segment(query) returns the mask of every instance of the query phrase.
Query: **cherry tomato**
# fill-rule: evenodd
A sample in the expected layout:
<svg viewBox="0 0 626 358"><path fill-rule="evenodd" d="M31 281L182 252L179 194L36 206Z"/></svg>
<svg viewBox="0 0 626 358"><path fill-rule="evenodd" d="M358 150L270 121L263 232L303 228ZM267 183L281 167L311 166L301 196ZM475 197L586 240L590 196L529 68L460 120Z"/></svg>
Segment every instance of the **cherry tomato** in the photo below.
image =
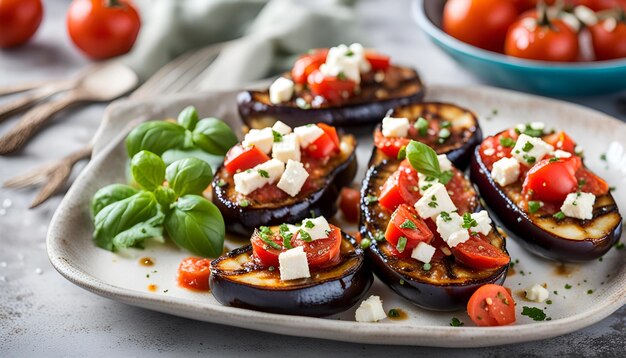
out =
<svg viewBox="0 0 626 358"><path fill-rule="evenodd" d="M516 19L518 14L517 9L512 1L492 0L448 0L444 6L443 19L443 28L445 32L458 39L469 44L488 50L500 52L503 50L507 29Z"/></svg>
<svg viewBox="0 0 626 358"><path fill-rule="evenodd" d="M224 166L227 172L231 174L235 174L239 171L243 171L270 160L269 156L255 146L244 148L240 143L229 150L225 157Z"/></svg>
<svg viewBox="0 0 626 358"><path fill-rule="evenodd" d="M0 48L8 48L18 46L28 41L34 34L37 30L41 22L43 15L43 8L41 0L0 0Z"/></svg>
<svg viewBox="0 0 626 358"><path fill-rule="evenodd" d="M470 236L469 240L459 244L453 248L451 250L456 259L461 263L466 266L477 269L489 269L504 266L510 262L510 258L507 254L490 244L485 236L479 233Z"/></svg>
<svg viewBox="0 0 626 358"><path fill-rule="evenodd" d="M323 123L316 124L325 132L305 149L308 154L312 157L318 159L325 158L339 151L339 138L336 131L335 127L330 126Z"/></svg>
<svg viewBox="0 0 626 358"><path fill-rule="evenodd" d="M480 287L470 298L467 305L467 312L473 322L479 326L496 326L512 324L516 321L515 312L515 302L507 289L502 286L494 284L487 284Z"/></svg>
<svg viewBox="0 0 626 358"><path fill-rule="evenodd" d="M579 53L579 48L578 35L567 25L561 19L553 19L548 23L547 17L544 13L533 25L531 18L537 18L536 14L532 16L523 17L511 25L506 36L505 47L505 54L516 57L535 60L566 62L572 62L577 60Z"/></svg>
<svg viewBox="0 0 626 358"><path fill-rule="evenodd" d="M543 159L532 167L529 171L523 183L523 193L528 194L530 199L549 202L563 202L568 194L576 191L578 187L578 181L575 174L581 164L580 158L576 156L568 158L558 158Z"/></svg>
<svg viewBox="0 0 626 358"><path fill-rule="evenodd" d="M397 247L400 238L403 237L407 240L403 252L398 251L401 257L410 257L413 249L421 242L430 243L433 238L433 234L423 220L418 215L413 207L402 203L393 213L386 229L385 238L392 246Z"/></svg>
<svg viewBox="0 0 626 358"><path fill-rule="evenodd" d="M411 166L408 160L404 160L400 165L399 170L398 182L400 194L404 200L405 203L412 206L422 197L419 192L417 171Z"/></svg>
<svg viewBox="0 0 626 358"><path fill-rule="evenodd" d="M308 77L307 81L312 94L321 96L332 102L339 102L348 98L353 94L357 84L353 81L348 79L341 79L337 77L325 76L318 70L314 70Z"/></svg>
<svg viewBox="0 0 626 358"><path fill-rule="evenodd" d="M511 152L518 135L512 136L509 130L497 135L486 138L481 145L479 152L482 160L487 167L487 168L491 170L494 163L504 157L511 157ZM507 144L505 146L501 143Z"/></svg>
<svg viewBox="0 0 626 358"><path fill-rule="evenodd" d="M374 140L375 146L379 149L386 155L393 158L397 158L399 152L402 147L405 147L409 144L410 140L409 138L399 137L385 137L380 129L376 129L374 133Z"/></svg>
<svg viewBox="0 0 626 358"><path fill-rule="evenodd" d="M293 67L291 73L292 78L295 83L303 84L307 82L307 78L313 71L318 69L325 61L328 53L328 49L317 49L312 51L312 53L303 55L295 62Z"/></svg>
<svg viewBox="0 0 626 358"><path fill-rule="evenodd" d="M613 59L626 58L626 20L618 21L615 26L611 31L607 30L607 24L608 20L604 20L588 28L590 32L595 55L597 60L609 60Z"/></svg>
<svg viewBox="0 0 626 358"><path fill-rule="evenodd" d="M387 178L387 179L383 185L378 199L378 203L384 208L391 211L395 210L400 204L404 203L404 199L400 193L400 187L398 184L398 179L401 172L397 171Z"/></svg>
<svg viewBox="0 0 626 358"><path fill-rule="evenodd" d="M91 59L100 60L117 56L128 52L133 47L141 25L139 14L130 1L126 0L74 0L70 6L67 16L67 26L70 37L76 46Z"/></svg>
<svg viewBox="0 0 626 358"><path fill-rule="evenodd" d="M593 10L596 11L619 8L626 10L626 0L568 0L574 3L574 5L582 5L588 7Z"/></svg>
<svg viewBox="0 0 626 358"><path fill-rule="evenodd" d="M193 257L188 257L181 262L178 268L178 274L177 279L180 286L197 290L208 291L209 289L209 283L211 260L205 258Z"/></svg>
<svg viewBox="0 0 626 358"><path fill-rule="evenodd" d="M342 239L342 234L340 229L334 225L330 225L331 231L328 238L315 240L308 242L303 241L297 232L292 241L294 246L303 246L303 249L307 256L307 260L310 268L317 268L330 266L338 262L340 255L340 251Z"/></svg>
<svg viewBox="0 0 626 358"><path fill-rule="evenodd" d="M390 57L373 51L366 51L365 56L366 60L370 63L372 71L384 71L388 69L390 65Z"/></svg>
<svg viewBox="0 0 626 358"><path fill-rule="evenodd" d="M350 222L357 222L359 218L360 208L359 210L360 198L360 193L358 190L346 187L341 190L341 194L339 204L340 209L346 219Z"/></svg>
<svg viewBox="0 0 626 358"><path fill-rule="evenodd" d="M605 195L609 192L609 185L604 180L585 168L581 166L576 173L576 177L579 183L582 184L580 188L581 191L593 194L596 196L600 196Z"/></svg>
<svg viewBox="0 0 626 358"><path fill-rule="evenodd" d="M551 144L554 148L573 153L575 152L576 143L563 131L561 131L551 134L542 139L549 144Z"/></svg>
<svg viewBox="0 0 626 358"><path fill-rule="evenodd" d="M274 248L269 245L261 238L259 230L256 228L250 240L252 246L254 259L259 264L265 267L271 267L279 268L279 262L278 257L283 250L282 246L284 241L276 231L269 239L281 247L281 249Z"/></svg>

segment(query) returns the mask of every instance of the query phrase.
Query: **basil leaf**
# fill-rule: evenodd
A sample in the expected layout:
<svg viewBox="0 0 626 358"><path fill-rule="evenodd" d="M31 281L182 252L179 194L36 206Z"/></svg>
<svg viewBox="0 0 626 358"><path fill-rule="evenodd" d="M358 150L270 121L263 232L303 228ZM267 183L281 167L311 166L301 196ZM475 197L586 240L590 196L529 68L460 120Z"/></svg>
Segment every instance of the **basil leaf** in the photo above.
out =
<svg viewBox="0 0 626 358"><path fill-rule="evenodd" d="M162 154L162 159L168 166L174 162L178 160L193 157L202 160L207 163L211 166L213 172L215 173L224 160L224 156L210 154L202 150L198 149L185 150L181 149L170 149Z"/></svg>
<svg viewBox="0 0 626 358"><path fill-rule="evenodd" d="M413 140L406 146L406 156L410 163L418 172L428 176L439 178L441 171L436 152L431 148L425 144Z"/></svg>
<svg viewBox="0 0 626 358"><path fill-rule="evenodd" d="M216 118L206 118L199 121L193 132L193 141L195 146L209 153L224 156L228 151L232 147L238 143L238 139L230 127L224 122Z"/></svg>
<svg viewBox="0 0 626 358"><path fill-rule="evenodd" d="M98 190L94 195L91 202L91 213L93 218L104 208L109 205L113 203L127 198L137 193L137 190L127 185L119 184L112 184Z"/></svg>
<svg viewBox="0 0 626 358"><path fill-rule="evenodd" d="M193 131L199 120L199 117L196 108L192 106L188 106L181 111L178 116L177 120L178 124L187 129L188 130Z"/></svg>
<svg viewBox="0 0 626 358"><path fill-rule="evenodd" d="M142 223L157 215L158 209L157 201L152 193L145 191L141 191L134 195L125 199L113 203L100 210L94 219L95 230L93 237L95 244L100 247L110 251L114 251L115 247L113 243L114 238L119 234L133 227L138 224Z"/></svg>
<svg viewBox="0 0 626 358"><path fill-rule="evenodd" d="M164 220L164 214L159 211L158 210L156 215L147 221L138 224L129 229L122 232L115 236L112 241L115 248L128 248L130 247L143 248L143 242L147 239L153 239L159 242L164 242L163 235L163 229L162 225Z"/></svg>
<svg viewBox="0 0 626 358"><path fill-rule="evenodd" d="M168 166L166 170L166 178L171 189L179 196L183 196L189 194L201 195L204 190L210 185L213 175L211 168L207 163L199 159L193 158L185 158L177 161Z"/></svg>
<svg viewBox="0 0 626 358"><path fill-rule="evenodd" d="M194 195L187 195L182 197L174 204L173 209L166 217L165 222L165 228L170 238L179 246L197 255L207 257L217 257L222 253L224 241L225 229L223 219L217 207L213 204L200 196Z"/></svg>
<svg viewBox="0 0 626 358"><path fill-rule="evenodd" d="M131 161L131 172L134 179L139 185L150 191L154 191L157 187L162 185L165 177L165 165L162 159L156 154L144 150L134 155Z"/></svg>
<svg viewBox="0 0 626 358"><path fill-rule="evenodd" d="M185 129L178 124L165 121L150 121L141 124L130 132L126 139L126 146L129 157L132 157L140 151L145 150L152 152L159 155L169 149L182 147L185 139Z"/></svg>
<svg viewBox="0 0 626 358"><path fill-rule="evenodd" d="M154 194L157 201L165 212L169 212L170 205L176 200L176 193L171 188L167 187L160 186L155 189Z"/></svg>

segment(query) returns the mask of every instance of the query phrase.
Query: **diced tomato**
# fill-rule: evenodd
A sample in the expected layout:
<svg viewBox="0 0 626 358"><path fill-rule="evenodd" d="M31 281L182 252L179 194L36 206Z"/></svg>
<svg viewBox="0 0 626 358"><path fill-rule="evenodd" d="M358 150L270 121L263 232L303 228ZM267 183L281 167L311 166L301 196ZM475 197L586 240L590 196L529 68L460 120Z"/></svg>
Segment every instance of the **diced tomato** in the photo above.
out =
<svg viewBox="0 0 626 358"><path fill-rule="evenodd" d="M563 131L555 133L546 136L542 139L549 144L551 144L554 148L569 152L574 154L576 145L574 141Z"/></svg>
<svg viewBox="0 0 626 358"><path fill-rule="evenodd" d="M388 69L390 65L390 57L373 51L365 51L365 58L370 64L373 71L377 71L379 70L384 71Z"/></svg>
<svg viewBox="0 0 626 358"><path fill-rule="evenodd" d="M295 83L303 84L307 82L307 78L311 73L319 68L325 61L328 53L328 49L316 49L312 53L301 56L295 63L292 69L291 74L292 78Z"/></svg>
<svg viewBox="0 0 626 358"><path fill-rule="evenodd" d="M211 261L210 259L195 257L188 257L181 262L178 268L178 274L177 278L179 285L184 287L202 291L209 291L209 282Z"/></svg>
<svg viewBox="0 0 626 358"><path fill-rule="evenodd" d="M360 193L358 190L346 187L341 190L341 194L339 204L340 209L346 219L350 222L357 222L359 218L360 208L359 210L360 198Z"/></svg>
<svg viewBox="0 0 626 358"><path fill-rule="evenodd" d="M314 70L308 77L307 82L312 93L323 97L332 102L339 102L348 98L353 94L356 87L356 82L348 79L340 79L337 77L329 76L325 76L318 70Z"/></svg>
<svg viewBox="0 0 626 358"><path fill-rule="evenodd" d="M486 237L479 233L470 236L469 240L459 244L453 248L451 250L457 261L468 267L479 269L487 269L500 267L509 263L511 258L504 252L495 247L488 242Z"/></svg>
<svg viewBox="0 0 626 358"><path fill-rule="evenodd" d="M257 230L255 230L250 240L252 245L253 252L253 256L260 265L267 267L272 266L278 269L279 265L278 257L283 250L274 248L267 244L260 236L260 232ZM277 232L269 239L282 247L283 240Z"/></svg>
<svg viewBox="0 0 626 358"><path fill-rule="evenodd" d="M473 322L479 326L496 326L512 324L516 321L515 312L515 302L507 289L502 286L494 284L487 284L482 286L477 290L473 294L468 302L467 309L468 314Z"/></svg>
<svg viewBox="0 0 626 358"><path fill-rule="evenodd" d="M581 164L581 159L575 155L569 158L549 159L543 159L529 170L523 184L523 191L524 195L528 194L528 199L550 202L563 202L568 194L576 191L578 187L578 181L575 174Z"/></svg>
<svg viewBox="0 0 626 358"><path fill-rule="evenodd" d="M318 127L320 127L330 138L335 145L337 151L338 150L339 150L340 145L340 141L336 128L327 124L323 123L317 123Z"/></svg>
<svg viewBox="0 0 626 358"><path fill-rule="evenodd" d="M399 190L400 194L404 200L405 203L412 206L421 198L419 191L417 171L411 166L408 160L404 160L400 165L398 170L399 172L398 180Z"/></svg>
<svg viewBox="0 0 626 358"><path fill-rule="evenodd" d="M582 183L580 190L583 192L594 194L595 196L599 196L606 195L609 191L609 187L608 183L587 169L583 167L578 169L575 175L579 183Z"/></svg>
<svg viewBox="0 0 626 358"><path fill-rule="evenodd" d="M270 160L269 156L255 146L244 148L240 143L229 150L225 157L224 166L227 172L231 174L235 174L239 171L243 171Z"/></svg>
<svg viewBox="0 0 626 358"><path fill-rule="evenodd" d="M379 149L386 155L393 158L397 158L399 152L402 147L405 147L409 144L410 140L409 138L399 137L384 137L381 130L376 130L374 134L374 140L375 146Z"/></svg>
<svg viewBox="0 0 626 358"><path fill-rule="evenodd" d="M379 204L384 208L391 211L396 209L400 204L404 203L404 200L400 193L400 188L398 184L398 180L400 172L396 171L390 176L386 180L381 189L381 192L378 199Z"/></svg>
<svg viewBox="0 0 626 358"><path fill-rule="evenodd" d="M330 225L331 231L328 238L315 240L308 242L303 241L300 237L299 232L295 234L292 243L295 247L302 246L307 256L307 260L310 268L317 268L330 266L338 262L340 257L340 251L342 238L342 234L340 229L334 225Z"/></svg>
<svg viewBox="0 0 626 358"><path fill-rule="evenodd" d="M517 140L517 135L514 131L508 130L510 131L505 131L495 136L489 137L484 140L480 147L480 152L481 159L488 169L491 170L494 163L504 157L511 157L511 152L514 145L507 146L503 146L501 140L506 140L507 137L513 140ZM485 154L485 149L489 154ZM493 150L491 153L491 148Z"/></svg>
<svg viewBox="0 0 626 358"><path fill-rule="evenodd" d="M401 257L410 257L412 250L421 242L430 243L433 237L432 233L425 222L419 217L413 207L402 203L393 213L387 227L385 238L392 246L397 247L400 237L406 238L406 243L403 251L397 250Z"/></svg>
<svg viewBox="0 0 626 358"><path fill-rule="evenodd" d="M335 127L330 126L322 123L318 123L318 126L325 132L304 150L312 157L318 159L325 158L334 154L339 151L339 138L336 131Z"/></svg>

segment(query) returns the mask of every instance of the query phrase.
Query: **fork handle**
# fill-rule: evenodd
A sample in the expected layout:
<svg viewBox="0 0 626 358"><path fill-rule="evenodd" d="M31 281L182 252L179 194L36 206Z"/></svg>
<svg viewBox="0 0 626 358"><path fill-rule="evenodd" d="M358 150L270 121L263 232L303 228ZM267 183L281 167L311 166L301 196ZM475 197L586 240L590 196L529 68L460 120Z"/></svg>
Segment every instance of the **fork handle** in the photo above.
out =
<svg viewBox="0 0 626 358"><path fill-rule="evenodd" d="M26 91L45 86L52 85L59 85L67 81L65 80L54 79L52 80L45 80L33 81L15 84L0 87L0 96L12 94Z"/></svg>
<svg viewBox="0 0 626 358"><path fill-rule="evenodd" d="M48 97L57 92L64 89L57 86L50 86L48 87L42 87L41 89L29 92L18 98L12 101L7 102L0 105L0 123L11 115L23 109L24 109L38 101Z"/></svg>
<svg viewBox="0 0 626 358"><path fill-rule="evenodd" d="M38 132L53 115L71 105L81 100L80 96L73 92L72 91L60 98L37 106L28 111L13 128L10 129L0 140L0 155L9 154L21 148L34 134Z"/></svg>

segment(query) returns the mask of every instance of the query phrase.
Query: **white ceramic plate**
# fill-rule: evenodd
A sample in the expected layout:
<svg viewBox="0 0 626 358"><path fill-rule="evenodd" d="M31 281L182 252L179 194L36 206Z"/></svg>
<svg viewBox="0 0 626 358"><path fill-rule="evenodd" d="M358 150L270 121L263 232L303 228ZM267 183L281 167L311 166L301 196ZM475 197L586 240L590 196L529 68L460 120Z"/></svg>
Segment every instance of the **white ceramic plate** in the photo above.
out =
<svg viewBox="0 0 626 358"><path fill-rule="evenodd" d="M149 246L144 250L129 250L116 254L95 247L90 240L93 228L87 206L94 192L107 184L125 181L125 168L127 161L123 140L127 131L140 121L175 116L185 105L194 104L202 115L222 117L236 128L240 127L232 93L216 93L136 101L118 102L107 111L96 146L97 154L73 185L53 217L47 240L48 253L53 266L69 280L94 293L129 304L194 319L282 334L366 343L456 347L477 347L543 339L571 332L590 325L611 314L626 302L626 268L623 250L612 249L602 259L584 264L566 266L566 274L559 274L558 264L533 256L519 247L515 241L508 240L507 247L513 259L520 262L514 267L517 273L507 278L505 285L511 289L517 302L517 323L511 326L486 328L474 327L465 312L438 313L417 308L398 296L377 280L368 294L381 295L386 310L398 307L408 313L409 319L400 321L385 320L378 323L358 323L354 321L354 307L338 316L327 318L313 318L272 314L222 306L208 293L193 292L178 287L175 280L177 265L187 254L170 244ZM626 157L625 152L626 124L598 112L574 105L519 93L483 87L463 88L433 86L428 88L427 100L453 102L477 112L485 136L521 122L544 121L550 127L563 128L585 148L588 166L616 186L615 197L623 211L626 206ZM551 294L552 305L527 302L520 295L520 291L534 283L547 284ZM357 180L362 178L372 145L369 130L361 129L358 156L360 168ZM550 321L535 322L520 314L523 306L540 307L551 317ZM139 260L143 257L151 257L156 263L151 267L140 266ZM466 323L463 327L452 327L448 324L453 316ZM598 159L612 144L608 163ZM227 247L231 249L244 243L227 240ZM148 285L156 285L156 291L149 290Z"/></svg>

